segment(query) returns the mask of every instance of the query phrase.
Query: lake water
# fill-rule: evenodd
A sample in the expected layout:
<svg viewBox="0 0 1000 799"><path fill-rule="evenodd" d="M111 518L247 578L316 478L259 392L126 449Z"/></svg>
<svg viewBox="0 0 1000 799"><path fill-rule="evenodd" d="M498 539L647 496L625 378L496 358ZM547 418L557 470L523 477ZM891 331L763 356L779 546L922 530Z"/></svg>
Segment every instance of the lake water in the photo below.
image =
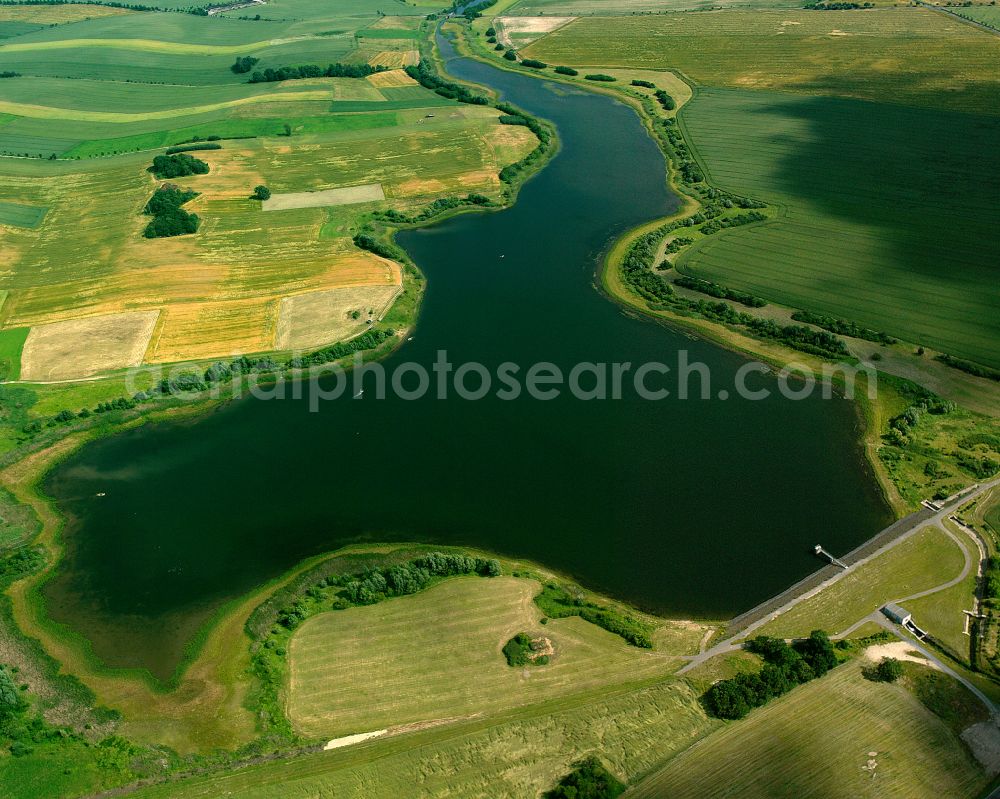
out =
<svg viewBox="0 0 1000 799"><path fill-rule="evenodd" d="M578 362L676 364L679 351L711 368L712 399L649 401L627 390L621 400L531 399L376 399L372 387L358 400L350 393L311 412L307 400L240 400L190 423L152 425L89 445L54 471L45 486L69 518L66 560L43 591L51 616L89 639L97 656L110 665L144 667L159 677L170 676L195 631L219 605L282 573L305 557L360 540L399 540L465 544L532 559L573 576L583 584L655 611L683 616L728 617L775 593L820 565L810 551L818 541L835 553L850 549L889 522L889 513L861 456L855 412L845 400L719 399L717 387L731 386L744 358L625 313L595 289L595 271L611 240L633 225L670 212L678 202L666 188L664 159L632 110L605 96L573 90L464 59L449 59L451 74L498 88L506 98L557 124L563 145L555 160L524 186L514 207L497 213L465 215L397 237L429 280L413 339L383 364L390 370L406 361L429 367L442 349L454 365L473 360L483 364L552 362L567 372ZM776 389L773 377L755 376L753 386Z"/></svg>

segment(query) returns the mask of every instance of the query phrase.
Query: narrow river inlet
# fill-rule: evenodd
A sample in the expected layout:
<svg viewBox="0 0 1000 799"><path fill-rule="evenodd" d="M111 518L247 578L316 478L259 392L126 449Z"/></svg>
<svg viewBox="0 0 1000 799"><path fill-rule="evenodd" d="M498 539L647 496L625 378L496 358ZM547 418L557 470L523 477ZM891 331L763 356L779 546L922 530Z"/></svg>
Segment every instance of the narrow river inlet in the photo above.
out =
<svg viewBox="0 0 1000 799"><path fill-rule="evenodd" d="M49 615L89 640L98 659L111 666L145 668L160 679L171 676L198 630L223 604L281 574L304 558L361 540L463 544L532 559L571 575L586 586L668 615L726 618L749 607L818 567L810 549L818 542L837 554L866 539L889 521L889 514L861 452L855 410L843 399L785 400L770 375L756 375L753 386L771 388L770 399L740 400L731 389L745 358L627 314L595 289L595 271L614 238L636 224L670 213L678 203L666 186L664 158L632 109L612 99L460 58L443 42L449 73L494 88L510 101L557 124L562 146L554 160L523 187L514 207L500 212L464 215L397 238L427 277L427 291L413 338L383 364L388 372L405 361L430 367L443 349L452 363L479 362L495 373L498 364L551 362L567 373L577 363L677 363L680 350L710 368L713 398L646 400L627 390L621 400L535 399L440 399L346 394L311 413L308 400L239 400L194 422L151 425L90 444L51 473L44 487L67 516L65 560L43 590Z"/></svg>

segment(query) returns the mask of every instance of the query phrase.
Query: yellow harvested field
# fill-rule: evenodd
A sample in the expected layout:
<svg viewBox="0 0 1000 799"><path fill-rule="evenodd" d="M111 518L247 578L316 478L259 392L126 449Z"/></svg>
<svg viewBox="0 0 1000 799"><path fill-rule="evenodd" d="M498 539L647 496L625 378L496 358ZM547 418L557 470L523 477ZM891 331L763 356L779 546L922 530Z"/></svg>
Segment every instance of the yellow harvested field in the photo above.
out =
<svg viewBox="0 0 1000 799"><path fill-rule="evenodd" d="M20 376L25 381L52 381L85 378L104 371L140 365L158 317L158 311L145 311L105 315L65 321L32 327L23 347Z"/></svg>
<svg viewBox="0 0 1000 799"><path fill-rule="evenodd" d="M667 654L630 647L622 639L579 618L553 619L541 626L542 613L532 599L541 587L535 580L510 577L490 578L452 578L417 594L362 607L324 613L307 620L292 637L289 650L290 677L287 702L290 719L304 735L327 738L414 723L495 711L588 690L615 680L637 680L671 673L679 661ZM548 639L554 651L548 664L521 668L509 667L501 649L519 631Z"/></svg>
<svg viewBox="0 0 1000 799"><path fill-rule="evenodd" d="M296 295L281 299L274 345L276 350L297 350L315 348L348 338L368 328L370 320L377 320L382 316L401 291L401 285L397 282L380 285L345 287Z"/></svg>
<svg viewBox="0 0 1000 799"><path fill-rule="evenodd" d="M235 357L245 353L270 351L275 323L276 299L253 299L244 301L203 303L177 303L166 307L153 345L147 358L148 362L172 362L196 358ZM205 331L211 331L211 340L205 340Z"/></svg>
<svg viewBox="0 0 1000 799"><path fill-rule="evenodd" d="M368 63L372 65L381 65L393 68L400 68L411 65L416 65L419 61L419 53L415 50L384 50L376 53L368 58ZM380 84L383 85L408 85L406 84Z"/></svg>
<svg viewBox="0 0 1000 799"><path fill-rule="evenodd" d="M402 69L392 69L387 71L378 73L368 76L367 80L374 86L379 88L408 86L413 85L417 85L417 81L412 78ZM380 53L379 56L384 55L400 55L397 53ZM378 61L377 63L387 63L384 61Z"/></svg>
<svg viewBox="0 0 1000 799"><path fill-rule="evenodd" d="M274 194L267 200L262 202L262 210L267 211L276 211L306 208L312 208L363 203L385 200L385 196L380 183L329 189L321 191Z"/></svg>
<svg viewBox="0 0 1000 799"><path fill-rule="evenodd" d="M22 5L0 6L0 21L20 21L46 25L73 22L85 19L89 19L135 13L127 9L89 4L67 4L54 6L34 5Z"/></svg>

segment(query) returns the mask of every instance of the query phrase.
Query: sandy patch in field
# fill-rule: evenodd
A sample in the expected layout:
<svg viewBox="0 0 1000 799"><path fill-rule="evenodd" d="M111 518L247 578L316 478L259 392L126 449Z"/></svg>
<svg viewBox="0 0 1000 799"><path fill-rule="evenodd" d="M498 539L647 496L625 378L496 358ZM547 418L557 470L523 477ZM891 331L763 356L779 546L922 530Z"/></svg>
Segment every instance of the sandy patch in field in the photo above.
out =
<svg viewBox="0 0 1000 799"><path fill-rule="evenodd" d="M368 82L374 86L379 88L390 87L400 87L404 86L417 85L417 81L413 80L403 69L393 69L385 72L376 73L367 77ZM395 53L391 55L399 55Z"/></svg>
<svg viewBox="0 0 1000 799"><path fill-rule="evenodd" d="M879 662L882 658L889 657L902 661L908 661L936 669L940 668L934 663L926 659L908 643L904 641L898 641L879 645L874 645L867 648L864 653L865 657L873 663Z"/></svg>
<svg viewBox="0 0 1000 799"><path fill-rule="evenodd" d="M985 721L971 726L962 731L961 738L969 747L977 761L981 764L991 777L1000 772L1000 729L994 721Z"/></svg>
<svg viewBox="0 0 1000 799"><path fill-rule="evenodd" d="M29 381L66 380L91 376L101 371L140 365L160 311L151 311L121 313L70 320L32 327L24 344L21 362L21 379Z"/></svg>
<svg viewBox="0 0 1000 799"><path fill-rule="evenodd" d="M381 184L375 183L356 186L330 189L322 191L275 194L267 200L262 202L263 211L272 211L354 204L384 200L385 196Z"/></svg>
<svg viewBox="0 0 1000 799"><path fill-rule="evenodd" d="M529 17L505 16L498 19L508 33L536 33L542 35L553 31L575 20L576 17L567 16L559 17Z"/></svg>
<svg viewBox="0 0 1000 799"><path fill-rule="evenodd" d="M289 350L319 347L345 339L369 327L368 320L377 320L386 310L402 289L397 282L383 285L345 287L285 297L281 301L275 338L275 349ZM359 314L357 319L351 318L354 312Z"/></svg>
<svg viewBox="0 0 1000 799"><path fill-rule="evenodd" d="M390 51L386 50L377 52L368 59L368 63L373 66L380 65L396 68L417 64L419 60L419 53L415 50L404 50ZM377 85L391 85L389 84L374 84ZM369 80L375 77L370 75Z"/></svg>
<svg viewBox="0 0 1000 799"><path fill-rule="evenodd" d="M838 37L845 37L855 35L850 33L845 32L838 29L833 30L828 35Z"/></svg>
<svg viewBox="0 0 1000 799"><path fill-rule="evenodd" d="M328 741L323 748L326 751L344 747L377 737L384 735L389 731L385 729L375 731L346 736Z"/></svg>

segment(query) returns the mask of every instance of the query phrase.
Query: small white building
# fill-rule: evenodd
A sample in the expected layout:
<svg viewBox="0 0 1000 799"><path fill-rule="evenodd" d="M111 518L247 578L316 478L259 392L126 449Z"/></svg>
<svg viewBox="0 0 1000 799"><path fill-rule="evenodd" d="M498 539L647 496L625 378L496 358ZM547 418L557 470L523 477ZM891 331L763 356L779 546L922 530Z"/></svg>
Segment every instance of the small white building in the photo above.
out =
<svg viewBox="0 0 1000 799"><path fill-rule="evenodd" d="M888 618L895 623L904 626L913 619L910 612L895 604L889 603L881 608L881 612Z"/></svg>

